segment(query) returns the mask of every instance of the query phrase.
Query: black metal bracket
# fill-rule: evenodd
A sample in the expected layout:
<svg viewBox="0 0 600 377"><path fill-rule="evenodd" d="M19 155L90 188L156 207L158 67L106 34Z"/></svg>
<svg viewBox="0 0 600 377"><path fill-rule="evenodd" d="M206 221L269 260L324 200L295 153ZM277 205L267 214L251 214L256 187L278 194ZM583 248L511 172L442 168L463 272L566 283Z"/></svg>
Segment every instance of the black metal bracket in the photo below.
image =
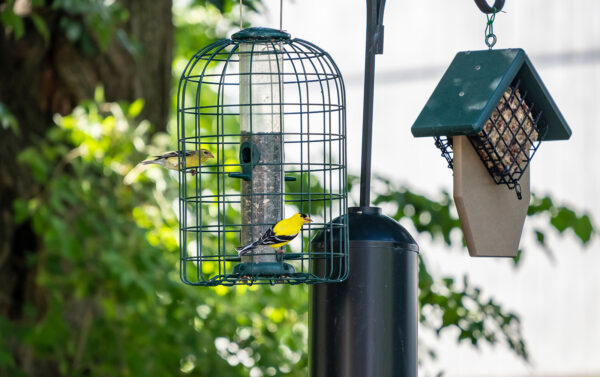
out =
<svg viewBox="0 0 600 377"><path fill-rule="evenodd" d="M482 12L486 14L490 14L500 12L505 4L505 0L495 0L494 5L490 7L487 2L486 0L474 0L477 6L480 10Z"/></svg>

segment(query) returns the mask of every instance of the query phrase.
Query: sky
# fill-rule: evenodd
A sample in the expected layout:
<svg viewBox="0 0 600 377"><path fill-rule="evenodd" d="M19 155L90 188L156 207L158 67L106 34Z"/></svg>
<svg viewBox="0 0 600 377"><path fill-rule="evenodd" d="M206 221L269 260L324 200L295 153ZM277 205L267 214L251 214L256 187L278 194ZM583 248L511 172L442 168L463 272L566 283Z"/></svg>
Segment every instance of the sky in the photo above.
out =
<svg viewBox="0 0 600 377"><path fill-rule="evenodd" d="M483 346L476 350L466 343L456 347L455 334L448 333L440 339L420 331L422 341L439 349L439 360L422 371L422 375L442 369L447 377L463 376L600 376L600 274L596 271L600 265L600 243L597 239L584 249L573 237L549 237L554 257L549 257L534 244L531 233L538 224L528 221L525 225L521 246L526 250L521 268L515 269L509 260L471 258L465 249L445 250L444 245L421 236L416 237L422 253L436 274L468 275L472 283L482 287L484 294L494 297L506 308L519 314L532 360L531 364L526 364L502 347ZM552 195L556 202L589 212L600 225L600 149L594 147L600 133L600 0L508 0L503 11L495 17L494 30L498 38L496 49L518 47L525 50L573 131L571 140L542 143L531 164L531 184L533 192ZM415 190L436 197L442 189L452 191L452 175L429 138L415 139L409 129L455 54L460 51L485 49L484 34L486 19L471 0L387 1L384 20L385 30L384 54L376 57L376 73L373 163L374 172L389 176ZM348 147L349 173L359 174L360 160L365 30L365 1L305 0L287 1L283 1L283 28L296 37L311 41L330 53L344 76L347 92ZM264 0L267 12L252 19L252 26L279 27L279 0Z"/></svg>

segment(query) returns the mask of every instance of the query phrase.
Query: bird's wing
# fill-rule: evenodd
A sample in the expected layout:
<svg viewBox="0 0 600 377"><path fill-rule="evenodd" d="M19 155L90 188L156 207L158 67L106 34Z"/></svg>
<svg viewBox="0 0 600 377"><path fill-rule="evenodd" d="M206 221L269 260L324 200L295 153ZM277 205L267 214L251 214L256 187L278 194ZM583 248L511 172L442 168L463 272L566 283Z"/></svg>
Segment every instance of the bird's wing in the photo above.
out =
<svg viewBox="0 0 600 377"><path fill-rule="evenodd" d="M290 242L292 240L296 237L298 233L291 235L277 235L273 230L273 228L271 228L265 232L261 238L259 244L264 245L270 245L282 243L286 242Z"/></svg>
<svg viewBox="0 0 600 377"><path fill-rule="evenodd" d="M245 246L240 246L235 249L240 256L245 255L251 250L260 245L273 245L282 243L284 244L289 242L294 239L297 235L297 233L292 235L278 235L273 231L273 227L271 227L257 240L252 243Z"/></svg>
<svg viewBox="0 0 600 377"><path fill-rule="evenodd" d="M167 152L162 155L158 156L152 156L158 159L165 159L175 157L179 157L179 156L181 152L179 151L169 151L171 152ZM185 156L188 157L193 155L197 152L194 150L189 150L185 152Z"/></svg>
<svg viewBox="0 0 600 377"><path fill-rule="evenodd" d="M178 152L174 151L169 151L171 152L167 152L161 155L156 156L152 156L158 159L164 159L172 157L176 157L178 156Z"/></svg>

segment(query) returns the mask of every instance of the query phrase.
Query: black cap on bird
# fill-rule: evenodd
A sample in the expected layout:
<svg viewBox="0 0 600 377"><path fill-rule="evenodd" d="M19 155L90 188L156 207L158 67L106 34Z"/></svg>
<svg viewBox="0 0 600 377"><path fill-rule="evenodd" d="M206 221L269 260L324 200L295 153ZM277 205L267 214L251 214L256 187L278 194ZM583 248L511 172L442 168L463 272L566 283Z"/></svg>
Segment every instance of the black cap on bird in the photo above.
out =
<svg viewBox="0 0 600 377"><path fill-rule="evenodd" d="M304 219L304 223L311 223L312 221L312 219L307 215L303 213L299 213L300 216Z"/></svg>

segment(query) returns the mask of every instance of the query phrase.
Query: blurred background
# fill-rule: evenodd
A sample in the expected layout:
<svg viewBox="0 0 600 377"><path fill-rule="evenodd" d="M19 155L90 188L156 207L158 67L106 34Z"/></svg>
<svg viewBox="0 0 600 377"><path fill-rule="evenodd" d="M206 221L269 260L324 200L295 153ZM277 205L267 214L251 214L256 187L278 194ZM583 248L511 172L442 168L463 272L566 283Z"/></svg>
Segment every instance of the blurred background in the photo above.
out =
<svg viewBox="0 0 600 377"><path fill-rule="evenodd" d="M190 57L202 47L239 29L239 2L231 0L184 0L148 2L97 0L0 0L0 375L5 376L262 376L307 374L307 286L192 288L180 283L178 273L177 174L150 168L129 184L122 183L125 176L141 159L176 148L175 97L179 77ZM508 1L493 23L499 48L523 47L573 131L570 141L542 143L531 166L533 196L517 259L472 259L467 254L452 200L452 174L430 139L413 139L409 129L457 51L484 49L485 18L472 1L406 0L386 3L384 54L377 57L376 72L372 200L411 232L421 247L419 278L420 320L420 376L600 376L600 274L600 247L595 226L600 216L599 150L593 146L599 137L600 35L600 3L593 0L568 2L557 0ZM296 37L310 41L331 53L346 81L349 174L359 174L360 156L365 25L364 2L297 0L283 2L283 28ZM279 27L279 0L244 1L244 26ZM357 178L350 178L353 202L358 202Z"/></svg>

